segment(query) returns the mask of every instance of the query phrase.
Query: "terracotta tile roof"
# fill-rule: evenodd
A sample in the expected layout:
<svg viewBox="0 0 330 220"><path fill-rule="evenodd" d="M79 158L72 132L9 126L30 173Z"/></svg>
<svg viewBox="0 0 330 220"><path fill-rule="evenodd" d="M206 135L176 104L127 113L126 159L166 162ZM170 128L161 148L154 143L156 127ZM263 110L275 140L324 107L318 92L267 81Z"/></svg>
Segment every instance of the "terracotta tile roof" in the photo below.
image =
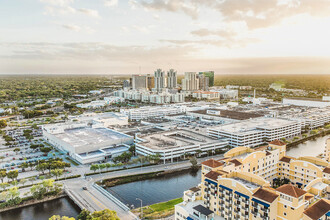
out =
<svg viewBox="0 0 330 220"><path fill-rule="evenodd" d="M235 166L240 166L242 164L239 160L235 159L231 160L230 161L230 162L235 164Z"/></svg>
<svg viewBox="0 0 330 220"><path fill-rule="evenodd" d="M203 165L214 168L218 167L223 165L223 163L215 160L214 159L210 159L201 163L203 164Z"/></svg>
<svg viewBox="0 0 330 220"><path fill-rule="evenodd" d="M276 189L276 191L280 192L287 195L297 198L298 198L303 195L307 192L294 186L290 184L286 184L284 185L283 185Z"/></svg>
<svg viewBox="0 0 330 220"><path fill-rule="evenodd" d="M324 168L323 172L329 174L330 174L330 167L325 167L327 168Z"/></svg>
<svg viewBox="0 0 330 220"><path fill-rule="evenodd" d="M287 144L279 140L273 140L275 141L271 141L269 144L280 146L283 146Z"/></svg>
<svg viewBox="0 0 330 220"><path fill-rule="evenodd" d="M222 158L217 160L217 161L221 161L231 158L229 157L226 157Z"/></svg>
<svg viewBox="0 0 330 220"><path fill-rule="evenodd" d="M259 188L253 195L253 197L255 197L264 201L269 202L267 203L271 203L280 195L278 195L275 193L268 190L262 189L264 188Z"/></svg>
<svg viewBox="0 0 330 220"><path fill-rule="evenodd" d="M309 200L313 198L315 196L313 194L307 193L305 196L305 200Z"/></svg>
<svg viewBox="0 0 330 220"><path fill-rule="evenodd" d="M285 156L284 156L279 160L282 162L290 163L290 162L292 158Z"/></svg>
<svg viewBox="0 0 330 220"><path fill-rule="evenodd" d="M319 219L323 216L330 211L330 201L327 201L323 199L321 199L306 210L305 209L304 214L308 216L310 218L314 220L318 220Z"/></svg>
<svg viewBox="0 0 330 220"><path fill-rule="evenodd" d="M217 181L218 176L222 175L218 173L213 171L208 172L205 176L207 178Z"/></svg>

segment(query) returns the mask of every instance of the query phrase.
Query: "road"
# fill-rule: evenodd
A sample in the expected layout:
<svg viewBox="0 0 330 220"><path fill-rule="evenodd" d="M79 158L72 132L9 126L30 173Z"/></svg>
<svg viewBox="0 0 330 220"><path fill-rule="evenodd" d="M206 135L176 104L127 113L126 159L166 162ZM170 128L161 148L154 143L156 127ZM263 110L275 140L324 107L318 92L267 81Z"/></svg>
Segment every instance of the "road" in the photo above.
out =
<svg viewBox="0 0 330 220"><path fill-rule="evenodd" d="M163 164L151 166L136 168L129 169L101 174L97 174L90 176L84 177L84 175L87 171L87 167L72 167L72 174L81 174L81 177L72 179L59 181L61 183L63 183L64 187L71 195L76 202L76 203L92 212L101 210L108 209L116 211L119 218L127 220L136 219L138 218L130 212L125 210L111 199L107 196L102 193L93 186L94 183L102 180L130 175L142 174L151 172L179 170L189 168L192 164L188 161L183 161L175 163L167 164ZM27 188L20 189L21 196L22 195L29 192L30 188L31 187ZM200 163L212 157L206 158L199 158L198 161ZM216 158L214 159L222 158L222 155L220 155L212 158ZM83 187L88 188L84 191Z"/></svg>

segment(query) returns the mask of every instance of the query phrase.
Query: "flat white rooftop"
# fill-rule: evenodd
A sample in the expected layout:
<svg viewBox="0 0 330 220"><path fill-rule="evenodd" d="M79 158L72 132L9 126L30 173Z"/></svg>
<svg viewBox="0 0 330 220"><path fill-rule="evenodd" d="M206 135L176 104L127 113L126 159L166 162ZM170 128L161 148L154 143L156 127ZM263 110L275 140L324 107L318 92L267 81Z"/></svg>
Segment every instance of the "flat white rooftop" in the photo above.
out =
<svg viewBox="0 0 330 220"><path fill-rule="evenodd" d="M65 129L63 133L55 134L53 135L65 142L76 148L79 147L97 145L108 142L129 137L128 135L122 134L106 128L88 128L84 127L84 128Z"/></svg>
<svg viewBox="0 0 330 220"><path fill-rule="evenodd" d="M220 126L212 127L209 129L215 130L222 131L230 133L235 133L239 134L240 133L247 133L245 134L258 132L258 129L273 129L288 126L296 123L296 122L288 120L283 119L269 118L254 118L254 119L242 121L242 122L235 123L222 125Z"/></svg>

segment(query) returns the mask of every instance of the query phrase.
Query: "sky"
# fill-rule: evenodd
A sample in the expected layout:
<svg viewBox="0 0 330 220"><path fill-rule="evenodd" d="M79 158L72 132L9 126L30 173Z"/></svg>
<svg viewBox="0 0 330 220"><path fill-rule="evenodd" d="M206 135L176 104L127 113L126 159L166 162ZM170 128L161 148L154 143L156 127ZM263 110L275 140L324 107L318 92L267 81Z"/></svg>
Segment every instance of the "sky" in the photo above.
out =
<svg viewBox="0 0 330 220"><path fill-rule="evenodd" d="M0 74L139 74L151 73L158 68L166 70L171 68L176 69L180 75L185 72L214 70L218 74L330 74L330 0L0 0Z"/></svg>

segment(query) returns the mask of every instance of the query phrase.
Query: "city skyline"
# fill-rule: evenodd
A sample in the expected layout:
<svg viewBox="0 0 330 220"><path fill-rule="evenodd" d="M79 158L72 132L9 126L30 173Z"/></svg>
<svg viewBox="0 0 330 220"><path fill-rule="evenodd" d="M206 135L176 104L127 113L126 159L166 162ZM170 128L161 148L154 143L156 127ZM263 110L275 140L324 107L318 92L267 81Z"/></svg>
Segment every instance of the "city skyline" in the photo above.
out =
<svg viewBox="0 0 330 220"><path fill-rule="evenodd" d="M128 74L151 73L157 68L178 70L178 76L185 72L196 72L200 70L214 70L216 74L328 74L330 67L330 46L328 42L330 31L326 28L330 23L330 0L270 0L266 1L260 0L247 1L241 0L224 1L194 0L187 1L171 0L131 0L127 1L107 0L88 1L84 0L30 0L22 2L15 0L3 0L0 23L0 63L0 74Z"/></svg>

